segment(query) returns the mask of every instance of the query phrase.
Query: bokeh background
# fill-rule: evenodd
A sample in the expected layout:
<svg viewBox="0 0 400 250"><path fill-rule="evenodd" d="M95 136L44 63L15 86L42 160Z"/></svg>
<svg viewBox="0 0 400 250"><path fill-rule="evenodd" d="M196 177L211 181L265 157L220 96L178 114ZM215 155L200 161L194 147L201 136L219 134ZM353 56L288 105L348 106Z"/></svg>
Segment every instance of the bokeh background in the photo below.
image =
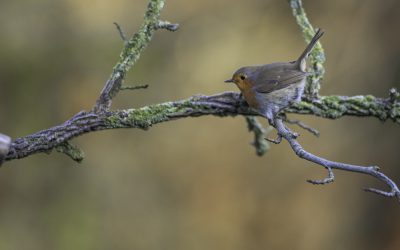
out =
<svg viewBox="0 0 400 250"><path fill-rule="evenodd" d="M0 169L0 249L300 249L400 249L400 206L396 201L363 192L362 187L384 187L372 177L336 171L336 182L326 186L312 186L304 181L309 178L322 178L327 174L323 169L296 157L286 143L272 147L266 156L258 158L249 143L254 136L248 132L243 117L228 118L202 117L181 120L160 124L146 131L132 129L97 132L77 138L73 142L84 149L87 157L81 165L60 154L39 154L20 160L8 162ZM118 57L122 44L113 23L118 21L130 35L140 26L147 0L103 0L83 1L79 0L0 0L0 131L15 138L61 123L82 109L90 110ZM186 98L195 94L211 94L237 89L222 82L240 66L296 59L306 45L286 1L248 0L193 0L189 1L168 1L162 13L162 18L182 24L179 32L158 31L136 66L129 74L127 82L133 84L150 84L150 89L120 93L112 108L128 108ZM396 0L341 0L337 1L303 1L312 24L327 30L322 42L327 56L326 74L321 94L366 95L387 96L389 87L400 87L400 2ZM306 149L329 159L362 165L377 164L400 185L399 145L400 127L390 121L383 123L374 118L344 118L334 121L309 116L297 117L321 131L319 139L302 131L300 140Z"/></svg>

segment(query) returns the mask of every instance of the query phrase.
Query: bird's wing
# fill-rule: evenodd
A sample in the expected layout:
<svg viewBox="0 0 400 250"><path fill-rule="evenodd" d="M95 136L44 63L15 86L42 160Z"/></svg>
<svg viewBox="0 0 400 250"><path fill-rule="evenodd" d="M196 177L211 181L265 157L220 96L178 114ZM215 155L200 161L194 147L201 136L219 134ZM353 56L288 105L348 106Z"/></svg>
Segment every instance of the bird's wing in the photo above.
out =
<svg viewBox="0 0 400 250"><path fill-rule="evenodd" d="M256 79L254 79L254 83L253 90L260 93L269 93L273 91L285 88L293 84L297 83L306 77L308 73L297 70L287 69L278 72L274 70L267 72L264 71L263 74L258 75Z"/></svg>

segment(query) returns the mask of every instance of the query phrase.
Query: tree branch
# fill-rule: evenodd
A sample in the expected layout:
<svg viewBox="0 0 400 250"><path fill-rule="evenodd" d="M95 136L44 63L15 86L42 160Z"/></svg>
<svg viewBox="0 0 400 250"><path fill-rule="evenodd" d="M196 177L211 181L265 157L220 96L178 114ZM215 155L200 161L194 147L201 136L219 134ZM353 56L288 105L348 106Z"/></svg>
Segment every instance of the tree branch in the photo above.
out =
<svg viewBox="0 0 400 250"><path fill-rule="evenodd" d="M267 130L264 129L256 117L252 116L245 116L249 131L254 133L254 140L251 144L255 147L257 156L261 156L264 155L269 149L270 147L267 141L264 139L265 135L271 131L270 127L267 128Z"/></svg>
<svg viewBox="0 0 400 250"><path fill-rule="evenodd" d="M306 100L295 105L286 110L291 113L306 114L311 114L325 118L336 119L345 115L356 116L370 116L375 117L383 121L385 121L389 119L397 123L400 123L400 104L398 99L386 98L378 98L371 95L361 96L354 96L350 97L346 96L322 96L318 99L314 99L310 101Z"/></svg>
<svg viewBox="0 0 400 250"><path fill-rule="evenodd" d="M310 55L311 66L313 73L308 79L304 92L304 96L310 99L318 97L318 94L322 80L325 70L323 64L325 61L325 53L319 41L315 46ZM294 16L302 32L306 42L308 44L316 32L312 25L308 19L302 4L302 0L288 0Z"/></svg>
<svg viewBox="0 0 400 250"><path fill-rule="evenodd" d="M11 144L9 151L5 159L7 161L22 158L40 152L47 152L77 136L94 131L109 129L126 128L137 128L146 130L156 124L189 117L198 117L207 115L211 115L220 117L241 115L246 116L255 116L259 115L258 113L247 106L244 106L239 94L234 92L225 92L217 95L207 96L199 95L183 100L152 105L136 109L119 110L100 113L82 111L62 124L15 140ZM389 119L400 124L400 103L389 98L385 99L368 96L356 96L352 97L340 96L326 96L312 102L306 100L286 110L287 113L305 114L318 116L324 118L335 119L345 116L373 116L378 118L383 121Z"/></svg>
<svg viewBox="0 0 400 250"><path fill-rule="evenodd" d="M124 42L125 43L129 42L128 41L128 39L122 27L116 22L114 22L114 24L116 27L121 38Z"/></svg>
<svg viewBox="0 0 400 250"><path fill-rule="evenodd" d="M120 59L114 67L110 77L107 81L93 110L96 113L107 111L110 107L113 99L119 91L124 78L126 74L139 58L142 51L146 48L152 37L156 29L158 29L160 12L164 5L164 0L150 0L145 14L143 23L138 32L132 36L128 41L126 37L119 25L116 24L121 36L124 40L124 47L120 55Z"/></svg>
<svg viewBox="0 0 400 250"><path fill-rule="evenodd" d="M286 124L291 124L296 125L305 130L309 132L317 137L319 137L319 131L311 127L299 120L294 120L290 119L285 116L284 118L284 122L288 123Z"/></svg>
<svg viewBox="0 0 400 250"><path fill-rule="evenodd" d="M351 172L355 172L370 175L380 180L390 187L390 191L389 192L373 188L367 188L364 190L388 197L397 197L400 202L400 191L396 184L388 177L379 171L379 167L375 166L370 166L366 167L355 165L348 164L337 162L327 160L323 158L310 153L303 149L296 139L293 135L294 134L289 128L285 126L282 120L279 118L275 120L275 125L279 135L288 141L290 145L293 150L299 157L315 163L322 166L326 168L328 172L328 177L322 180L309 180L307 181L313 184L326 184L330 183L334 181L334 177L332 169L337 169Z"/></svg>

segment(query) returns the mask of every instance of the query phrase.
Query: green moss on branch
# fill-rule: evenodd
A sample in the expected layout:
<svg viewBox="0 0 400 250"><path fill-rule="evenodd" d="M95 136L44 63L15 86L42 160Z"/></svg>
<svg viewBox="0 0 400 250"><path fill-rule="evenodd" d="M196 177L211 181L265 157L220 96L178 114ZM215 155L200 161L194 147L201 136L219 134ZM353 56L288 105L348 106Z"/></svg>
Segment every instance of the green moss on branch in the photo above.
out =
<svg viewBox="0 0 400 250"><path fill-rule="evenodd" d="M76 137L89 132L108 129L125 128L134 128L147 129L153 125L171 120L190 117L197 117L207 115L211 115L220 117L241 115L246 116L254 116L258 115L256 111L248 107L239 96L239 93L231 92L227 92L211 96L203 96L199 95L181 101L169 102L147 106L137 109L133 109L110 111L99 114L91 112L81 112L62 124L33 134L28 136L15 139L11 144L10 149L5 159L6 161L25 157L40 152L47 152L62 145L60 149L75 159L81 158L78 151L70 148L66 148L63 144ZM345 116L353 116L376 117L382 121L391 120L400 124L400 103L397 97L395 98L391 97L384 99L368 95L366 96L355 96L351 97L343 96L324 96L311 101L305 100L287 109L286 113L304 114L313 115L325 118L335 119Z"/></svg>
<svg viewBox="0 0 400 250"><path fill-rule="evenodd" d="M346 115L349 116L370 116L375 117L383 121L390 119L397 123L400 123L400 103L394 101L394 102L389 99L377 98L370 95L364 96L354 96L350 97L344 96L323 96L310 102L304 101L297 104L287 110L288 112L304 114L311 114L325 118L336 119Z"/></svg>
<svg viewBox="0 0 400 250"><path fill-rule="evenodd" d="M315 74L309 77L304 93L304 95L310 99L317 97L322 79L325 72L323 65L325 61L325 56L324 51L319 41L310 54L310 58L312 70ZM315 31L312 25L308 19L302 4L302 0L288 0L294 16L300 28L307 43L311 40L315 33Z"/></svg>

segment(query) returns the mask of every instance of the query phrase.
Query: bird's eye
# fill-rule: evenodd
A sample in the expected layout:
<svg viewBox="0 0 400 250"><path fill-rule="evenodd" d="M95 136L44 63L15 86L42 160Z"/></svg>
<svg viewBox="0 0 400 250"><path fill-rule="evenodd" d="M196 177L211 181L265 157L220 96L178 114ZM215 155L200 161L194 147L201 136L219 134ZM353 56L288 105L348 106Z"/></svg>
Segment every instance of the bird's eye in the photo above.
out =
<svg viewBox="0 0 400 250"><path fill-rule="evenodd" d="M246 76L244 75L240 75L240 79L242 80L246 79Z"/></svg>

